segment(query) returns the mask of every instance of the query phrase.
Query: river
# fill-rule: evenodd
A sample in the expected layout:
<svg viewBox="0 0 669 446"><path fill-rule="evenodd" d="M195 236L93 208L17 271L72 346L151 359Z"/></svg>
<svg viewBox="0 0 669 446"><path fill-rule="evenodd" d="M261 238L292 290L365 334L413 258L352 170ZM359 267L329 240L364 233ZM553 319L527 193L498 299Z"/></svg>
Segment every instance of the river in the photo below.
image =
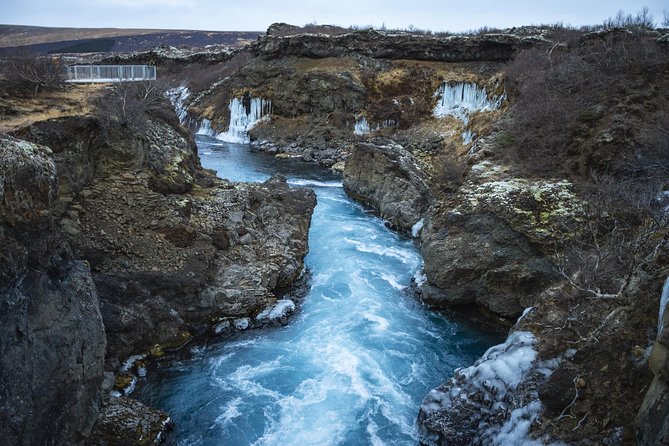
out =
<svg viewBox="0 0 669 446"><path fill-rule="evenodd" d="M196 136L203 167L215 169L220 177L238 181L263 181L276 172L285 175L292 186L314 188L318 200L309 234L310 250L305 263L310 272L308 290L296 315L285 326L243 332L230 339L194 348L189 358L159 362L136 395L144 402L168 412L177 425L173 437L179 446L203 445L417 445L415 420L422 397L461 366L469 366L489 347L500 340L426 308L412 296L410 286L413 277L420 271L421 257L413 241L389 231L378 217L345 196L340 180L322 168L292 160L282 160L254 151L247 145L228 144L203 136Z"/></svg>

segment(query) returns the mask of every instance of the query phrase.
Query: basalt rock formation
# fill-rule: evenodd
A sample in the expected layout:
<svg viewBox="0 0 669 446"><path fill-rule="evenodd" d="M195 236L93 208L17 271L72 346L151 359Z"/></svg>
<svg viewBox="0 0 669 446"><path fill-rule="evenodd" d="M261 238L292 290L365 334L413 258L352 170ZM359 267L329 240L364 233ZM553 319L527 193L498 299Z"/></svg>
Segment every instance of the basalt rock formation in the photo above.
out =
<svg viewBox="0 0 669 446"><path fill-rule="evenodd" d="M312 190L289 188L284 178L276 177L262 184L237 184L224 181L200 166L193 138L169 113L160 112L131 123L112 120L93 114L38 121L12 132L15 137L2 137L2 160L0 224L3 249L1 293L2 316L1 349L2 438L13 444L130 444L155 441L169 424L167 415L116 395L128 391L134 379L128 357L157 358L169 350L180 348L196 334L213 333L215 324L255 316L275 303L274 289L291 285L302 273L310 220L316 199Z"/></svg>
<svg viewBox="0 0 669 446"><path fill-rule="evenodd" d="M419 35L407 33L370 30L354 31L340 35L315 34L277 35L271 30L251 46L250 50L255 54L266 59L273 59L289 56L295 56L311 58L344 57L352 55L384 59L402 59L450 62L466 62L486 60L491 61L506 61L513 57L518 50L546 42L540 35L486 34L475 36L447 36Z"/></svg>
<svg viewBox="0 0 669 446"><path fill-rule="evenodd" d="M52 207L57 195L57 173L51 152L48 148L0 135L0 163L3 167L0 173L0 237L2 248L0 263L0 435L6 444L24 445L43 444L81 444L90 433L98 415L106 341L97 292L87 263L73 255L54 218Z"/></svg>

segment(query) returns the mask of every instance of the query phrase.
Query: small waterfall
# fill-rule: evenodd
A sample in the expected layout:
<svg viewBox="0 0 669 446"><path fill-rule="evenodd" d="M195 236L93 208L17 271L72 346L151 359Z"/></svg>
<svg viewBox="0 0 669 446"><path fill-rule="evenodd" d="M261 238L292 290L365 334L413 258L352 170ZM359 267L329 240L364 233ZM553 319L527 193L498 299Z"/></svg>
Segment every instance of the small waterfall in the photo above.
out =
<svg viewBox="0 0 669 446"><path fill-rule="evenodd" d="M472 143L474 139L475 135L471 130L467 129L462 134L463 144L466 145Z"/></svg>
<svg viewBox="0 0 669 446"><path fill-rule="evenodd" d="M470 115L475 112L496 110L500 108L506 95L502 95L489 97L487 91L474 83L459 83L451 84L444 82L436 91L435 96L439 98L437 105L433 111L433 115L438 118L442 118L448 116L454 116L467 124Z"/></svg>
<svg viewBox="0 0 669 446"><path fill-rule="evenodd" d="M364 116L356 120L354 127L354 134L359 135L364 135L369 133L375 131L385 128L395 127L398 123L393 119L388 119L384 120L382 124L378 124L375 126L373 128Z"/></svg>
<svg viewBox="0 0 669 446"><path fill-rule="evenodd" d="M666 309L667 304L669 300L669 278L668 276L664 284L660 300L660 301L657 330L657 338L661 335L663 328L664 330L663 319L664 313Z"/></svg>
<svg viewBox="0 0 669 446"><path fill-rule="evenodd" d="M368 122L364 116L355 121L354 133L357 135L362 135L366 134L370 132L370 128Z"/></svg>
<svg viewBox="0 0 669 446"><path fill-rule="evenodd" d="M186 123L187 115L187 109L185 103L189 97L191 93L187 86L181 84L181 86L168 90L166 93L167 98L169 99L173 106L181 124L183 125Z"/></svg>
<svg viewBox="0 0 669 446"><path fill-rule="evenodd" d="M244 98L233 98L230 102L228 107L230 111L230 122L228 130L224 132L218 132L213 128L210 120L205 118L201 122L196 134L206 135L225 142L242 144L249 143L248 131L255 125L270 114L272 109L271 101L260 98L250 98L248 101L248 114Z"/></svg>

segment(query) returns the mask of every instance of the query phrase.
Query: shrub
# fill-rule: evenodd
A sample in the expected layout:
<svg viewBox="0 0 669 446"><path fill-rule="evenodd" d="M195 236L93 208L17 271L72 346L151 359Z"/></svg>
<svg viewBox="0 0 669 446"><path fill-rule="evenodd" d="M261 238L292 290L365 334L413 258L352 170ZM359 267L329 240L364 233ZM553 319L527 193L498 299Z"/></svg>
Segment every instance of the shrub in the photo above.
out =
<svg viewBox="0 0 669 446"><path fill-rule="evenodd" d="M148 115L153 115L167 121L176 119L173 115L172 108L165 96L165 92L168 86L162 82L152 81L144 82L124 82L115 84L107 89L106 93L95 102L95 113L99 120L104 131L109 130L110 126L115 125L137 129L145 127Z"/></svg>
<svg viewBox="0 0 669 446"><path fill-rule="evenodd" d="M35 96L42 90L58 89L64 87L65 71L60 58L46 57L41 57L30 51L29 47L19 47L14 53L5 59L0 67L0 71L5 79L9 88L20 94L31 94Z"/></svg>

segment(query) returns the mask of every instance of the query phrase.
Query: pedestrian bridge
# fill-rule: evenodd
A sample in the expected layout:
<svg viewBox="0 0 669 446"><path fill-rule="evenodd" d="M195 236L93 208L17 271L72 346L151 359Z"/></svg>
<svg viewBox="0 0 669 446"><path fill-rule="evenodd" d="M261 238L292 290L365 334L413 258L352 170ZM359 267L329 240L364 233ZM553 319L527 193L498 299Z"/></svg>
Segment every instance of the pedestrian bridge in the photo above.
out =
<svg viewBox="0 0 669 446"><path fill-rule="evenodd" d="M110 83L136 81L145 81L156 80L156 67L147 65L73 65L67 67L66 82L75 83Z"/></svg>

